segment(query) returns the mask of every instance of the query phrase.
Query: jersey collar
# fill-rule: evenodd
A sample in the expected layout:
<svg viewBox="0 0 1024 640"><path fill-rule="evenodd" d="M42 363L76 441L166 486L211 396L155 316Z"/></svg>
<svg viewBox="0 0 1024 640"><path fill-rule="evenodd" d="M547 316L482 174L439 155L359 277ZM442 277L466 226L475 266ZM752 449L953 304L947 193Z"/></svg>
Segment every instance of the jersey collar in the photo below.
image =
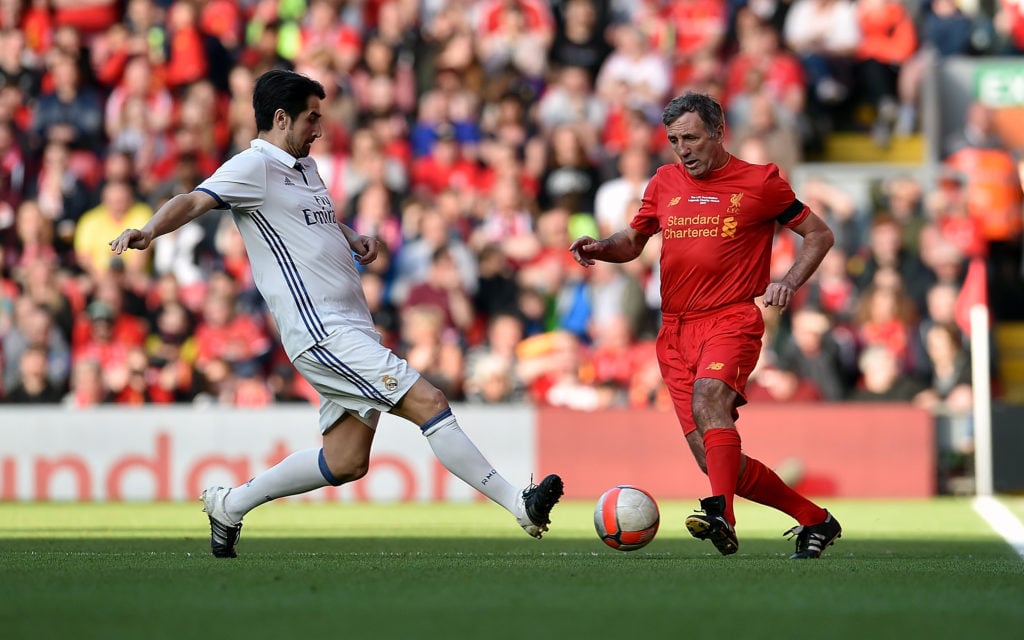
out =
<svg viewBox="0 0 1024 640"><path fill-rule="evenodd" d="M298 160L286 151L275 145L261 138L251 140L250 147L258 150L284 165L288 168L294 168Z"/></svg>

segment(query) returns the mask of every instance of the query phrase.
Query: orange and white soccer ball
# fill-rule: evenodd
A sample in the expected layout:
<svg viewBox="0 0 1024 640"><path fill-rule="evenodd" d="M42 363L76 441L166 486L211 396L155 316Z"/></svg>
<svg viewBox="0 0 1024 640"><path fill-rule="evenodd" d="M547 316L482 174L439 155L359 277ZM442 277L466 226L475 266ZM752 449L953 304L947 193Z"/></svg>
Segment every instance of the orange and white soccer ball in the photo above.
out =
<svg viewBox="0 0 1024 640"><path fill-rule="evenodd" d="M600 539L611 548L623 551L632 551L642 548L652 541L659 529L660 515L658 506L654 498L647 492L631 485L620 485L609 489L601 496L596 505L594 516L595 528Z"/></svg>

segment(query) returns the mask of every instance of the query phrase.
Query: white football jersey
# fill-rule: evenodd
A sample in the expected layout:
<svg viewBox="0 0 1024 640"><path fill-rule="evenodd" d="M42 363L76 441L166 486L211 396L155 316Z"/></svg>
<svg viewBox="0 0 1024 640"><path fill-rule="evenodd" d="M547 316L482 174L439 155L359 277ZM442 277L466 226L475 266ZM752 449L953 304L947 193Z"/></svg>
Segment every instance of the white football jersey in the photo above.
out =
<svg viewBox="0 0 1024 640"><path fill-rule="evenodd" d="M333 203L311 157L298 160L282 149L262 139L254 139L249 148L228 160L196 188L216 198L218 209L230 209L243 238L251 265L256 286L266 301L277 325L285 351L292 360L340 327L356 327L374 332L374 328L351 249L338 224Z"/></svg>

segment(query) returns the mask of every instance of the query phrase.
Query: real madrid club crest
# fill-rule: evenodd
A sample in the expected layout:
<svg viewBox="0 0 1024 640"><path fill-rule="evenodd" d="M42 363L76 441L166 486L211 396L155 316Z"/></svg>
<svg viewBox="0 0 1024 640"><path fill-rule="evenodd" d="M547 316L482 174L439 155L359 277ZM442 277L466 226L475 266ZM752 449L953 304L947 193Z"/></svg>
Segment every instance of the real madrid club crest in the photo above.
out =
<svg viewBox="0 0 1024 640"><path fill-rule="evenodd" d="M396 390L398 386L398 380L392 376L386 375L382 377L382 381L385 389L390 392L392 392Z"/></svg>

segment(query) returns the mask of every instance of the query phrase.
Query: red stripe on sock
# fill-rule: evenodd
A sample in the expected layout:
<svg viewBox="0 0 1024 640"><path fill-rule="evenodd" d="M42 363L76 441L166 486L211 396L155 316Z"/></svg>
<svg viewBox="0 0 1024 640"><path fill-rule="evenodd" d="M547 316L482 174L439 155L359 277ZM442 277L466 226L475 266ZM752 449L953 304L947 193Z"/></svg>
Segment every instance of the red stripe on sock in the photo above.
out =
<svg viewBox="0 0 1024 640"><path fill-rule="evenodd" d="M801 525L813 525L823 522L827 516L826 511L788 486L775 472L759 461L747 456L745 469L736 486L736 494L750 500L779 510L791 516Z"/></svg>
<svg viewBox="0 0 1024 640"><path fill-rule="evenodd" d="M712 428L705 431L703 436L708 474L712 495L724 495L726 504L725 515L731 524L735 525L735 518L733 506L733 501L736 491L741 460L742 456L740 435L735 428Z"/></svg>

